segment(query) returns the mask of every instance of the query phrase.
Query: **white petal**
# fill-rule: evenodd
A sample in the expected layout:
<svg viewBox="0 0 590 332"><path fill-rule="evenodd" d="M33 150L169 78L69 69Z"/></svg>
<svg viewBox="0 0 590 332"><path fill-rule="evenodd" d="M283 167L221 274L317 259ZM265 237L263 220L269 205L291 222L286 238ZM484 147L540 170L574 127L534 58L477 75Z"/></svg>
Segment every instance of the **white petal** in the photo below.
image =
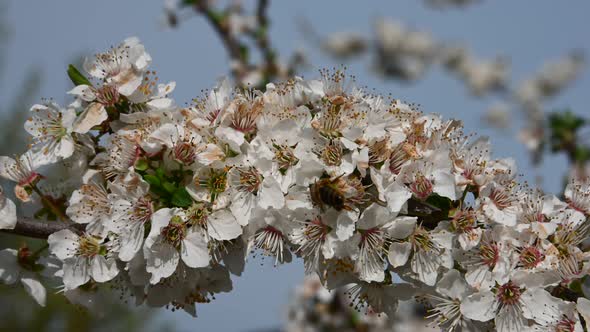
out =
<svg viewBox="0 0 590 332"><path fill-rule="evenodd" d="M184 134L184 130L180 126L170 123L166 123L161 126L155 130L151 133L150 137L158 140L166 145L167 147L172 148L180 139Z"/></svg>
<svg viewBox="0 0 590 332"><path fill-rule="evenodd" d="M101 283L109 281L116 277L119 272L116 263L114 259L107 260L104 256L98 255L91 260L91 271L90 271L92 278L96 281Z"/></svg>
<svg viewBox="0 0 590 332"><path fill-rule="evenodd" d="M78 116L73 125L73 131L77 133L83 134L88 132L95 126L99 125L107 119L108 115L103 105L99 103L91 103L83 113Z"/></svg>
<svg viewBox="0 0 590 332"><path fill-rule="evenodd" d="M150 281L151 284L157 284L162 278L166 278L172 275L176 269L180 258L178 251L172 246L166 243L160 242L156 242L147 250L145 250L146 264L146 271L152 275Z"/></svg>
<svg viewBox="0 0 590 332"><path fill-rule="evenodd" d="M63 282L66 289L70 290L78 287L84 284L90 280L89 267L89 263L87 259L83 257L71 257L64 260L63 271L64 269Z"/></svg>
<svg viewBox="0 0 590 332"><path fill-rule="evenodd" d="M113 79L118 83L116 84L121 84L118 89L119 93L123 95L128 96L132 95L135 90L141 85L142 81L142 76L137 75L131 70L125 70L115 77Z"/></svg>
<svg viewBox="0 0 590 332"><path fill-rule="evenodd" d="M71 94L79 97L83 100L89 102L90 102L96 99L96 95L88 85L80 84L82 85L78 85L71 90L66 93Z"/></svg>
<svg viewBox="0 0 590 332"><path fill-rule="evenodd" d="M49 235L47 242L49 246L49 250L61 260L65 260L67 258L73 257L78 247L78 241L79 237L69 229L65 229Z"/></svg>
<svg viewBox="0 0 590 332"><path fill-rule="evenodd" d="M562 301L559 299L552 296L545 290L541 288L531 288L533 289L528 289L521 295L522 311L524 318L535 320L539 323L547 323L555 310L561 305Z"/></svg>
<svg viewBox="0 0 590 332"><path fill-rule="evenodd" d="M153 245L160 236L160 233L163 227L167 226L172 218L175 214L175 209L164 208L159 210L158 210L152 215L152 219L150 232L148 236L145 241L145 247L149 248L152 244Z"/></svg>
<svg viewBox="0 0 590 332"><path fill-rule="evenodd" d="M410 266L412 271L416 274L418 279L424 283L429 286L434 286L436 282L438 275L438 269L442 261L438 255L432 252L417 251L414 254L410 262Z"/></svg>
<svg viewBox="0 0 590 332"><path fill-rule="evenodd" d="M20 179L14 176L12 172L10 172L10 170L15 168L16 166L16 162L13 158L6 156L0 156L0 176L11 181L15 182L19 182L21 180Z"/></svg>
<svg viewBox="0 0 590 332"><path fill-rule="evenodd" d="M17 221L17 217L16 206L11 200L3 196L3 194L0 187L0 229L13 229L16 225ZM1 202L2 199L5 202Z"/></svg>
<svg viewBox="0 0 590 332"><path fill-rule="evenodd" d="M364 230L368 230L382 225L387 223L392 219L391 215L388 209L384 207L377 204L373 204L364 210L360 218L357 222L357 227Z"/></svg>
<svg viewBox="0 0 590 332"><path fill-rule="evenodd" d="M397 218L392 222L386 226L387 233L396 239L404 239L408 237L413 233L416 226L417 221L417 217L402 216Z"/></svg>
<svg viewBox="0 0 590 332"><path fill-rule="evenodd" d="M235 217L237 221L240 225L244 226L248 225L251 216L256 206L256 197L252 195L246 194L236 195L232 200L232 203L229 208Z"/></svg>
<svg viewBox="0 0 590 332"><path fill-rule="evenodd" d="M172 99L168 98L158 98L152 100L147 103L147 105L156 110L168 110L174 107L174 102Z"/></svg>
<svg viewBox="0 0 590 332"><path fill-rule="evenodd" d="M576 309L584 319L586 322L586 326L590 325L590 300L587 299L583 297L579 297L577 301Z"/></svg>
<svg viewBox="0 0 590 332"><path fill-rule="evenodd" d="M232 128L226 127L218 127L215 131L215 136L224 142L227 142L232 150L236 151L240 151L240 146L245 143L245 137L243 133Z"/></svg>
<svg viewBox="0 0 590 332"><path fill-rule="evenodd" d="M406 187L394 182L394 183L387 187L384 195L387 202L389 210L393 213L397 214L401 209L408 199L412 198L412 194Z"/></svg>
<svg viewBox="0 0 590 332"><path fill-rule="evenodd" d="M490 291L485 291L473 294L464 299L461 304L461 313L467 318L479 321L485 322L493 319L496 315L498 303L497 303L495 295Z"/></svg>
<svg viewBox="0 0 590 332"><path fill-rule="evenodd" d="M144 235L145 230L143 224L137 223L128 228L125 234L122 238L124 239L119 250L119 257L122 261L127 262L133 259L133 258L139 251L143 245Z"/></svg>
<svg viewBox="0 0 590 332"><path fill-rule="evenodd" d="M242 234L242 229L240 225L237 221L235 217L226 209L216 211L209 216L207 220L208 226L207 230L209 235L213 238L219 240L231 240L236 238Z"/></svg>
<svg viewBox="0 0 590 332"><path fill-rule="evenodd" d="M182 259L186 264L187 266L195 268L205 267L209 266L210 259L207 242L204 236L199 232L193 232L186 237L182 242L181 253Z"/></svg>
<svg viewBox="0 0 590 332"><path fill-rule="evenodd" d="M437 285L437 290L440 294L444 295L453 299L462 299L469 294L470 287L463 278L460 272L456 270L452 269L447 272L444 275L439 281Z"/></svg>
<svg viewBox="0 0 590 332"><path fill-rule="evenodd" d="M31 278L22 278L21 281L25 289L35 300L40 306L45 306L46 302L46 290L44 286L37 279Z"/></svg>
<svg viewBox="0 0 590 332"><path fill-rule="evenodd" d="M63 137L58 141L58 142L53 153L58 157L61 158L66 159L70 157L74 152L75 144L72 137L68 135ZM51 154L51 150L47 153Z"/></svg>
<svg viewBox="0 0 590 332"><path fill-rule="evenodd" d="M335 233L340 241L344 241L350 238L354 234L356 221L357 218L350 212L340 212L337 218L336 223L336 229Z"/></svg>
<svg viewBox="0 0 590 332"><path fill-rule="evenodd" d="M388 259L390 263L393 267L397 267L405 265L411 253L411 247L412 249L411 243L407 242L393 242L389 248L388 255Z"/></svg>
<svg viewBox="0 0 590 332"><path fill-rule="evenodd" d="M258 194L259 196L259 202L258 206L264 209L272 208L279 209L283 207L285 203L284 195L279 184L274 177L269 176L264 178L262 185Z"/></svg>
<svg viewBox="0 0 590 332"><path fill-rule="evenodd" d="M518 332L525 331L525 327L528 325L526 320L519 309L508 305L504 305L506 306L501 307L497 314L495 318L495 327L498 332Z"/></svg>
<svg viewBox="0 0 590 332"><path fill-rule="evenodd" d="M450 198L452 200L456 200L456 189L455 178L453 174L449 172L441 171L434 171L435 182L432 190L441 196Z"/></svg>

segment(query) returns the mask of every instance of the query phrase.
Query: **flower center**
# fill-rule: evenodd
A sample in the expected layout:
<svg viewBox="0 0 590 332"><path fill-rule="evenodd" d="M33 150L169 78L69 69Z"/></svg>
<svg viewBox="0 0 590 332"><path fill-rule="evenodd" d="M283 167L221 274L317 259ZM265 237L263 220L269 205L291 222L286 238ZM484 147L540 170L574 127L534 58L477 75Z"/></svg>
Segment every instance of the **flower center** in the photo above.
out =
<svg viewBox="0 0 590 332"><path fill-rule="evenodd" d="M390 150L386 139L376 142L369 147L369 165L379 165L389 158L391 154L391 150Z"/></svg>
<svg viewBox="0 0 590 332"><path fill-rule="evenodd" d="M489 196L489 197L494 203L498 208L502 210L512 205L513 201L513 199L505 190L501 190L497 188L496 188L494 189L493 189Z"/></svg>
<svg viewBox="0 0 590 332"><path fill-rule="evenodd" d="M473 230L476 223L476 217L474 211L458 211L451 220L451 229L456 232L461 233L465 233L470 232Z"/></svg>
<svg viewBox="0 0 590 332"><path fill-rule="evenodd" d="M182 240L186 237L187 233L187 228L185 223L180 216L174 216L166 227L162 228L161 233L165 241L176 248L180 247Z"/></svg>
<svg viewBox="0 0 590 332"><path fill-rule="evenodd" d="M148 197L141 197L136 203L133 207L133 216L130 220L141 223L145 223L150 221L153 211L153 205L151 199Z"/></svg>
<svg viewBox="0 0 590 332"><path fill-rule="evenodd" d="M245 168L238 168L239 178L238 190L251 193L256 195L262 182L263 178L254 167L247 167Z"/></svg>
<svg viewBox="0 0 590 332"><path fill-rule="evenodd" d="M261 102L255 102L250 105L250 103L246 101L239 103L236 111L232 114L231 119L231 127L245 134L253 134L257 129L256 125L256 121L258 117L262 111L262 106L263 106Z"/></svg>
<svg viewBox="0 0 590 332"><path fill-rule="evenodd" d="M91 258L97 256L95 255L103 254L103 249L98 241L98 239L93 236L89 235L84 235L79 238L78 246L79 244L78 251L78 255L85 257Z"/></svg>
<svg viewBox="0 0 590 332"><path fill-rule="evenodd" d="M535 267L544 260L545 256L535 247L530 247L525 248L521 252L519 258L520 263L524 268L531 269Z"/></svg>
<svg viewBox="0 0 590 332"><path fill-rule="evenodd" d="M335 141L330 141L318 154L318 155L325 165L330 166L340 166L342 162L343 150L340 144L333 142Z"/></svg>
<svg viewBox="0 0 590 332"><path fill-rule="evenodd" d="M425 177L423 174L420 173L416 175L414 182L409 185L410 189L416 197L421 200L425 200L432 194L433 190L433 185L432 181Z"/></svg>
<svg viewBox="0 0 590 332"><path fill-rule="evenodd" d="M511 281L499 287L496 294L499 301L504 305L513 305L518 303L522 293L522 289L516 285Z"/></svg>
<svg viewBox="0 0 590 332"><path fill-rule="evenodd" d="M555 329L556 332L574 332L575 330L575 322L564 315L562 319L556 324Z"/></svg>
<svg viewBox="0 0 590 332"><path fill-rule="evenodd" d="M399 174L404 163L406 163L410 158L410 157L403 148L403 146L399 145L390 153L389 160L389 169L391 173L395 174Z"/></svg>
<svg viewBox="0 0 590 332"><path fill-rule="evenodd" d="M205 229L207 227L208 211L204 204L194 203L187 211L187 219L190 224L194 226L199 226Z"/></svg>
<svg viewBox="0 0 590 332"><path fill-rule="evenodd" d="M488 243L490 244L482 244L479 249L479 254L481 258L482 262L490 268L493 269L499 258L499 250L497 245L493 243Z"/></svg>
<svg viewBox="0 0 590 332"><path fill-rule="evenodd" d="M284 258L283 255L285 248L286 244L282 232L275 228L271 226L267 226L259 231L254 235L254 247L262 250L264 255L276 257L275 264L282 262Z"/></svg>
<svg viewBox="0 0 590 332"><path fill-rule="evenodd" d="M211 195L211 201L214 201L217 197L217 196L225 191L227 186L227 173L225 169L210 169L210 173L209 178L199 179L199 185L207 189Z"/></svg>
<svg viewBox="0 0 590 332"><path fill-rule="evenodd" d="M218 117L221 112L221 109L216 109L212 111L208 113L207 113L205 118L213 125L215 121Z"/></svg>
<svg viewBox="0 0 590 332"><path fill-rule="evenodd" d="M281 145L273 143L273 146L275 150L275 156L274 160L278 163L279 167L279 171L284 174L291 167L297 164L299 160L295 155L291 147L286 145Z"/></svg>
<svg viewBox="0 0 590 332"><path fill-rule="evenodd" d="M410 240L414 248L424 251L428 252L429 251L438 251L438 249L427 230L421 227L417 227L414 232L410 238Z"/></svg>
<svg viewBox="0 0 590 332"><path fill-rule="evenodd" d="M340 114L336 111L332 111L327 113L326 113L317 121L312 122L312 126L323 136L329 139L337 138L342 136L340 132L340 128L342 127L342 122ZM335 107L333 108L337 109L340 107Z"/></svg>
<svg viewBox="0 0 590 332"><path fill-rule="evenodd" d="M185 165L189 165L193 164L196 158L195 147L191 144L187 142L178 142L173 149L173 155L174 159L180 163Z"/></svg>
<svg viewBox="0 0 590 332"><path fill-rule="evenodd" d="M96 90L96 100L101 104L107 107L111 107L117 104L120 96L118 91L115 86L108 85L104 85L100 88Z"/></svg>

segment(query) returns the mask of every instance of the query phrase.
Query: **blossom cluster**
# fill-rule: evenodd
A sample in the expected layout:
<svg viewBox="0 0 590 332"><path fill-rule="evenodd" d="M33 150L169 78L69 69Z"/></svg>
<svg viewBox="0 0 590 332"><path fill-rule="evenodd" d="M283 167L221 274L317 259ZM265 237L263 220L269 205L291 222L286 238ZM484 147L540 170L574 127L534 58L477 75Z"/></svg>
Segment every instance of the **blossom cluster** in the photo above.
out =
<svg viewBox="0 0 590 332"><path fill-rule="evenodd" d="M322 71L320 80L295 79L267 85L265 90L234 89L226 79L189 105L181 108L169 97L176 83L159 84L144 46L134 37L84 62L85 75L72 66L68 73L76 86L69 92L75 100L64 108L52 101L33 106L25 127L32 137L29 151L15 158L0 157L0 175L15 182L16 198L43 204L36 217L44 216L52 223L72 223L47 237L49 256L25 248L1 251L0 278L7 283L19 281L42 303L44 292L39 281L56 277L71 302L97 304L91 297L113 289L151 306L170 307L196 314L195 304L210 302L215 294L232 290L230 274L241 276L246 260L258 255L280 265L300 256L307 274L316 274L327 289L344 288L358 311L394 316L399 302L416 298L429 309L432 322L446 329L517 331L534 330L582 331L582 322L590 319L590 302L583 295L583 281L590 268L585 245L590 211L590 179L571 181L562 200L520 183L513 159L493 159L488 140L463 134L461 122L418 111L415 105L373 94L359 88L340 70ZM1 228L12 228L17 224L14 203L0 196ZM66 170L66 178L51 186L50 167Z"/></svg>
<svg viewBox="0 0 590 332"><path fill-rule="evenodd" d="M346 293L341 289L329 290L324 287L317 275L309 275L304 278L303 282L293 289L292 294L289 298L285 322L282 329L287 332L339 331L348 332L362 331L371 332L405 331L426 332L437 331L436 327L426 325L423 318L424 312L420 306L414 301L400 302L398 309L395 316L388 316L370 311L361 314L349 305Z"/></svg>

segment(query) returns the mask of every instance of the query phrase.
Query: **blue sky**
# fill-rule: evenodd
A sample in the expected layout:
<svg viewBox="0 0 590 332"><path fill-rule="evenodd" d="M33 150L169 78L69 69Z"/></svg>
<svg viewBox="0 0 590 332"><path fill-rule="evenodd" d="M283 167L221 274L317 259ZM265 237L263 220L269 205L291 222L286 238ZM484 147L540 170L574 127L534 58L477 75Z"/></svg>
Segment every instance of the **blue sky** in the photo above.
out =
<svg viewBox="0 0 590 332"><path fill-rule="evenodd" d="M173 95L180 105L198 95L201 89L208 88L228 70L227 57L221 44L202 17L194 17L184 22L175 30L165 29L161 24L163 1L127 0L79 1L9 1L7 15L12 31L12 39L8 47L7 67L0 91L0 100L7 102L31 65L43 69L44 79L40 97L51 97L60 102L66 101L65 93L70 87L65 71L67 64L76 56L102 50L130 36L137 36L143 41L154 60L152 67L157 70L160 81L176 80L177 88ZM530 75L547 59L555 59L572 49L584 49L590 55L589 21L590 1L568 0L567 5L551 0L486 0L465 10L434 11L426 8L417 0L373 1L273 1L270 10L272 40L281 54L288 55L295 49L306 45L296 26L296 16L307 17L319 32L354 31L371 35L371 21L380 16L398 19L417 29L431 31L436 39L454 41L468 45L476 56L487 58L502 54L510 58L514 83ZM422 104L422 110L462 119L468 132L491 136L496 156L514 156L525 179L532 181L535 174L544 175L544 190L559 191L560 175L566 167L565 157L549 157L538 171L531 168L525 149L510 135L485 128L480 120L482 112L494 99L470 99L461 83L438 69L433 70L419 84L409 85L379 79L369 73L369 59L347 63L350 73L356 75L359 83L404 100ZM243 276L235 280L233 293L219 295L215 302L197 307L199 318L195 319L181 313L161 312L161 319L174 321L179 330L249 331L279 325L289 290L303 278L303 267L300 261L276 269L269 265L262 267L252 260ZM590 73L586 71L574 84L546 107L569 107L581 114L588 114L586 97L590 91ZM310 49L310 59L315 68L305 73L305 77L315 77L316 69L338 65L318 52Z"/></svg>

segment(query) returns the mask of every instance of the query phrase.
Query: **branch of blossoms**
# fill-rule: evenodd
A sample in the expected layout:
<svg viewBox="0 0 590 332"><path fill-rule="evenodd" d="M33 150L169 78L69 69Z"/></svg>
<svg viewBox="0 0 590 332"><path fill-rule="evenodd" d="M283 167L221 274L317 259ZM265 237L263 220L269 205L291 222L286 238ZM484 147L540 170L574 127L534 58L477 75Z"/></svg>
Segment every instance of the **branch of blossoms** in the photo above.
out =
<svg viewBox="0 0 590 332"><path fill-rule="evenodd" d="M530 152L532 161L536 166L541 162L552 136L550 118L545 106L549 100L564 91L579 75L585 67L585 57L582 51L572 51L558 59L544 63L538 72L514 86L509 84L510 72L509 64L504 57L498 56L493 59L477 59L468 49L446 41L437 40L428 32L408 28L400 22L389 19L379 19L375 24L373 36L364 36L357 33L340 32L324 37L314 32L310 23L301 24L309 40L325 53L339 60L355 58L367 54L372 54L374 73L390 79L412 82L425 77L429 69L439 64L450 74L463 82L472 96L479 97L494 95L500 99L486 111L482 118L490 125L502 130L510 129L516 118L514 110L518 110L524 124L518 131L517 137ZM570 173L579 170L579 163L570 158Z"/></svg>
<svg viewBox="0 0 590 332"><path fill-rule="evenodd" d="M444 329L522 331L526 329L580 331L590 315L590 303L581 287L590 269L590 256L583 245L590 231L590 178L577 178L568 183L563 200L519 182L513 159L492 159L490 142L464 134L461 122L423 113L410 104L364 91L340 70L321 71L319 80L292 79L265 86L264 90L234 88L224 79L189 106L181 109L170 96L175 83L157 84L150 56L137 38L131 38L86 60L81 71L71 66L67 72L76 86L68 92L74 100L64 108L50 100L33 106L25 127L33 139L28 151L14 158L0 156L0 176L15 182L19 200L35 203L33 192L48 201L36 215L58 225L47 238L48 251L30 252L26 246L0 251L0 281L21 286L44 305L45 283L55 278L71 301L90 298L94 306L104 292L117 291L120 298L133 298L137 304L182 310L196 316L196 305L211 302L216 294L233 290L230 274L241 276L248 259L270 260L275 266L301 257L307 274L316 275L327 290L346 288L354 309L395 318L399 302L414 298L427 306L431 323ZM0 228L24 231L14 202L0 195ZM65 170L69 180L56 187L52 167ZM77 228L57 219L60 210Z"/></svg>

